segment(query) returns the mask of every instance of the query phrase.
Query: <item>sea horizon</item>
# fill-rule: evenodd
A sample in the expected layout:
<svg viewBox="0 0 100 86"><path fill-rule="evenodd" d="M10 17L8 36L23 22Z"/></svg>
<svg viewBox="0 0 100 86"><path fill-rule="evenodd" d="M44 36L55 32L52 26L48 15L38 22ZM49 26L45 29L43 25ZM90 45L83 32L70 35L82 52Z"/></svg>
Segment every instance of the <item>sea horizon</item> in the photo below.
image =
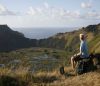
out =
<svg viewBox="0 0 100 86"><path fill-rule="evenodd" d="M50 37L56 35L58 33L62 33L69 32L74 30L78 30L80 28L76 27L35 27L37 28L33 27L34 28L30 27L32 28L14 28L12 29L20 32L23 33L25 37L33 39L42 39Z"/></svg>

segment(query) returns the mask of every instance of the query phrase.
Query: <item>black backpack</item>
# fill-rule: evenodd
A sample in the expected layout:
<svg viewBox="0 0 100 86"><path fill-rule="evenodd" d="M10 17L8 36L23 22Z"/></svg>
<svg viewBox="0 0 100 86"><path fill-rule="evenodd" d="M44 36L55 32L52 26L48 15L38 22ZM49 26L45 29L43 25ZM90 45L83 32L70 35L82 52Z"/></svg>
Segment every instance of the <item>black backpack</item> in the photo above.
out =
<svg viewBox="0 0 100 86"><path fill-rule="evenodd" d="M80 60L77 64L77 65L75 69L76 74L79 75L90 71L93 70L94 67L93 62L91 59L84 59Z"/></svg>

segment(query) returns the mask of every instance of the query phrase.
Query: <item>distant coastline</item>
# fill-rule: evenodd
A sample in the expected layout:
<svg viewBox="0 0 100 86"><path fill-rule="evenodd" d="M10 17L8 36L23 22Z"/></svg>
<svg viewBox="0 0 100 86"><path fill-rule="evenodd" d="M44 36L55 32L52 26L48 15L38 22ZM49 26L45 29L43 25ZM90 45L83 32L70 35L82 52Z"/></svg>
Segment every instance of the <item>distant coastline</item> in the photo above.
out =
<svg viewBox="0 0 100 86"><path fill-rule="evenodd" d="M14 30L18 31L24 34L25 36L25 37L33 39L41 39L50 37L58 33L62 33L71 31L79 29L79 28L74 27L66 28L68 27L62 28L64 27L60 28L14 28Z"/></svg>

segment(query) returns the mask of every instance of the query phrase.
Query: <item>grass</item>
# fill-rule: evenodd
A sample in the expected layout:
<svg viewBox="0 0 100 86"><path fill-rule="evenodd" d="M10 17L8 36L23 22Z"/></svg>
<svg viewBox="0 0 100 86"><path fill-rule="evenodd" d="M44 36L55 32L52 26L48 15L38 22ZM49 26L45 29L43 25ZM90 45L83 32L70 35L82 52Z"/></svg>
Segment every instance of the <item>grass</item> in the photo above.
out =
<svg viewBox="0 0 100 86"><path fill-rule="evenodd" d="M100 39L100 37L99 39L100 34L98 35L94 38L88 43L90 50L90 52L96 51L96 53L100 53L99 46L100 42L99 44ZM98 49L98 50L97 51L97 49Z"/></svg>
<svg viewBox="0 0 100 86"><path fill-rule="evenodd" d="M16 71L12 71L9 69L0 69L0 86L100 86L100 70L94 71L95 72L86 73L82 75L78 76L75 76L75 75L71 68L69 67L65 67L66 74L64 75L60 75L59 71L57 70L50 72L38 72L34 74L35 73L31 73L26 70L22 68L21 68ZM68 74L69 72L69 76Z"/></svg>
<svg viewBox="0 0 100 86"><path fill-rule="evenodd" d="M18 66L16 70L12 70L10 67L0 68L0 86L32 86L36 85L37 86L42 85L40 86L45 85L49 85L49 84L54 82L60 79L59 69L59 64L58 66L55 62L54 67L55 68L51 71L44 71L40 69L39 71L35 72L35 74L31 72L28 71L28 67L32 65L28 64L28 61L32 58L36 57L36 55L38 59L38 56L42 55L47 54L50 56L55 58L58 59L65 61L66 57L67 59L67 55L66 51L62 50L53 49L49 48L29 48L27 49L22 49L10 52L4 53L0 53L0 58L2 58L2 60L0 60L0 63L6 64L7 65L10 61L17 60L21 60L22 64L21 62L20 66ZM49 61L43 61L43 64L47 65L47 64L51 65L49 64L54 64ZM63 63L64 62L60 63L63 64ZM58 68L56 68L57 66Z"/></svg>
<svg viewBox="0 0 100 86"><path fill-rule="evenodd" d="M13 72L14 71L12 71L8 69L0 69L0 86L7 86L5 85L10 86L24 86L22 85L27 86L27 85L31 86L28 84L39 84L46 83L44 84L48 83L51 83L59 78L56 77L59 77L55 75L57 75L57 71L56 73L55 71L51 73L49 72L50 73L46 72L40 72L33 74L25 70L24 71L22 67L21 69L18 70ZM8 84L10 85L7 85Z"/></svg>
<svg viewBox="0 0 100 86"><path fill-rule="evenodd" d="M12 70L12 69L8 67L2 68L0 68L0 86L100 86L100 70L99 70L92 72L88 73L78 76L76 76L74 72L72 70L68 62L71 62L69 61L72 54L72 53L64 51L65 50L60 50L48 48L30 48L26 49L23 49L6 53L0 53L0 58L3 58L0 61L0 63L2 63L6 64L10 61L15 59L20 60L23 62L18 66L16 70ZM32 72L28 71L30 66L30 64L28 64L28 61L33 57L42 55L44 54L48 54L48 55L53 57L61 61L60 65L54 64L53 63L49 61L43 61L43 64L48 65L48 64L51 65L53 64L54 69L51 71L44 71L40 69L36 72ZM59 70L60 66L61 66L64 65L65 67L65 73L64 75L60 75ZM37 65L39 65L38 63Z"/></svg>
<svg viewBox="0 0 100 86"><path fill-rule="evenodd" d="M6 64L6 65L10 62L14 60L19 60L23 62L19 65L28 66L28 61L32 58L37 57L37 59L39 55L40 56L46 54L57 59L60 59L64 61L67 61L69 53L68 53L64 50L60 50L48 48L25 48L27 49L22 49L10 52L4 53L0 53L0 58L3 58L0 60L0 64Z"/></svg>

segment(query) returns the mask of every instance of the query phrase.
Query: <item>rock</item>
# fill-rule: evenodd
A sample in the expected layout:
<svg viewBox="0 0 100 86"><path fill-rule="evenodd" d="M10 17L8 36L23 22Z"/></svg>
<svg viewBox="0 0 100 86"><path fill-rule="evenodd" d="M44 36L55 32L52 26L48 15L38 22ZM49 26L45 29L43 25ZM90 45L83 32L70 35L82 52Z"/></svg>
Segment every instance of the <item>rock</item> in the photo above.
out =
<svg viewBox="0 0 100 86"><path fill-rule="evenodd" d="M4 68L5 66L5 64L0 64L0 68Z"/></svg>

